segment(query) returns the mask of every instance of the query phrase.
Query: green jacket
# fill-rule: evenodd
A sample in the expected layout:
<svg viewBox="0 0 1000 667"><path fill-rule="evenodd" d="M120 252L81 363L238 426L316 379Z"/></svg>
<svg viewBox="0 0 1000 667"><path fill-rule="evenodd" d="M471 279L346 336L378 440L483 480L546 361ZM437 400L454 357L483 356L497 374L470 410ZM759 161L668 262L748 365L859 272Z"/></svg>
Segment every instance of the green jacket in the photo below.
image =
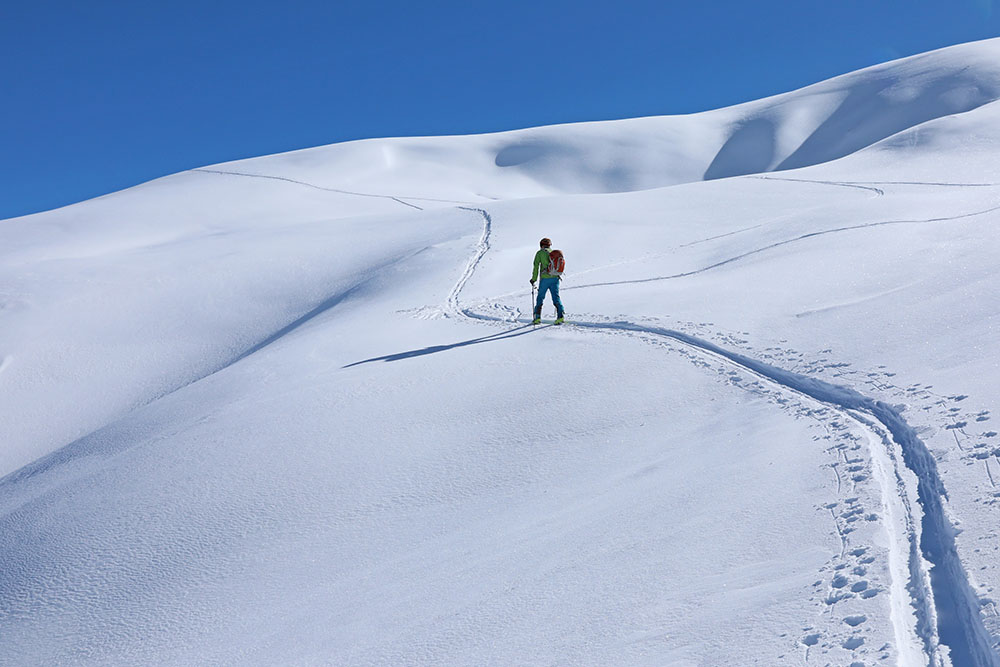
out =
<svg viewBox="0 0 1000 667"><path fill-rule="evenodd" d="M534 257L532 277L530 281L535 282L539 277L539 272L542 279L549 278L554 278L559 276L549 274L545 272L549 265L550 261L549 254L549 250L541 247Z"/></svg>

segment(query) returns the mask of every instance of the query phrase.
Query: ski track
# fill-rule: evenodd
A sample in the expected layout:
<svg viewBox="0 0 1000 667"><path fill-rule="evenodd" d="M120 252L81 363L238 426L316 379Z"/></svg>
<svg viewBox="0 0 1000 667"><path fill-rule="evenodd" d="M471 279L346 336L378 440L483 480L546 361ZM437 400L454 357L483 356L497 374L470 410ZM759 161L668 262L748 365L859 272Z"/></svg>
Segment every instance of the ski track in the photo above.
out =
<svg viewBox="0 0 1000 667"><path fill-rule="evenodd" d="M941 222L947 222L980 216L1000 210L1000 205L986 209L957 215L917 220L900 220L880 221L847 226L807 233L800 236L771 244L725 259L702 268L666 276L618 281L611 281L570 286L563 289L570 290L618 285L637 284L684 278L704 273L758 254L762 253L787 245L826 235L845 232L891 225L914 224L925 224Z"/></svg>
<svg viewBox="0 0 1000 667"><path fill-rule="evenodd" d="M884 196L884 190L873 186L876 184L864 184L856 182L831 181L788 178L771 176L752 176L749 178L754 178L760 180L767 180L828 185L833 186L858 189L875 192L877 196Z"/></svg>
<svg viewBox="0 0 1000 667"><path fill-rule="evenodd" d="M981 618L979 600L958 555L954 530L942 504L947 495L932 454L903 416L901 408L864 395L851 388L786 370L721 347L711 342L676 330L619 321L609 323L578 321L571 326L598 331L621 332L670 339L742 369L784 390L810 398L849 416L888 447L897 449L906 468L916 477L920 519L918 531L900 471L882 471L884 508L903 508L903 516L884 516L887 531L898 521L905 523L904 535L891 535L891 540L906 544L907 598L916 615L916 625L912 630L923 644L927 665L941 665L940 644L947 646L955 667L1000 667L1000 655L992 648L992 639ZM464 208L481 216L484 230L473 255L448 298L448 312L482 322L507 322L511 320L473 311L460 305L459 296L490 247L493 220L485 209ZM882 225L951 220L971 217L1000 209L1000 205L987 210L950 217L918 221L894 221L859 225L809 234L763 248L697 271L701 272L774 247L828 233ZM896 625L902 622L898 600L892 605L896 611L892 616L897 638L907 636L910 632ZM898 596L905 587L894 581L893 590ZM648 280L578 286L583 287L633 283ZM887 500L888 486L894 495Z"/></svg>
<svg viewBox="0 0 1000 667"><path fill-rule="evenodd" d="M912 186L955 187L955 188L1000 187L1000 183L964 183L909 181L834 181L805 179L781 177L767 175L749 176L759 180L770 180L792 182L822 184L857 188L874 191L881 196L885 194L882 189L874 186L885 185Z"/></svg>
<svg viewBox="0 0 1000 667"><path fill-rule="evenodd" d="M475 251L462 274L449 294L447 300L447 312L453 316L461 316L474 317L474 313L462 309L459 303L459 296L485 255L489 251L492 232L492 217L485 209L462 206L458 208L478 214L484 220L482 236L477 243Z"/></svg>
<svg viewBox="0 0 1000 667"><path fill-rule="evenodd" d="M592 268L574 274L578 276L616 266L643 261L668 254L674 250L687 248L754 230L772 224L774 220L747 227L678 245L675 249L665 252L652 254L638 259L632 259ZM812 183L852 188L875 192L879 196L884 196L884 191L878 188L864 186L860 184L829 181L810 181L798 179L776 178L761 176L749 176L749 178L755 178L759 180L777 180L793 182ZM646 280L662 280L676 278L684 276L678 275ZM708 270L718 265L714 265L702 270ZM564 289L576 289L573 287L568 287Z"/></svg>
<svg viewBox="0 0 1000 667"><path fill-rule="evenodd" d="M405 200L409 200L453 204L468 204L468 202L420 197L401 197L390 195L360 192L322 186L281 176L267 175L244 172L219 170L203 168L190 170L194 172L274 180L286 182L324 191L363 197L388 199L408 207L420 210L424 209Z"/></svg>
<svg viewBox="0 0 1000 667"><path fill-rule="evenodd" d="M962 183L940 182L906 181L868 181L864 182L844 181L839 183L846 185L892 185L915 186L957 187L961 188L990 187L1000 187L1000 183ZM799 180L797 179L783 179L786 180Z"/></svg>

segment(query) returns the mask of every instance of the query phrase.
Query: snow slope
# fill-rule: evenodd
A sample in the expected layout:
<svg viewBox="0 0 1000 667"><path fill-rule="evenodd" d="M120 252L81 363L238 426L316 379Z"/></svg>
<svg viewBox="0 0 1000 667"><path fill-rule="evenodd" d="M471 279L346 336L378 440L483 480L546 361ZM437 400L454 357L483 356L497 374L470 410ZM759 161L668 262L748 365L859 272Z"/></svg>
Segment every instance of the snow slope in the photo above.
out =
<svg viewBox="0 0 1000 667"><path fill-rule="evenodd" d="M1000 39L955 47L860 71L773 98L702 114L539 128L491 135L356 142L193 170L61 210L0 222L0 592L0 655L13 664L810 664L999 665L1000 439L991 423L1000 381L996 348L1000 206ZM568 253L569 270L561 288L573 327L527 327L530 259L543 234Z"/></svg>

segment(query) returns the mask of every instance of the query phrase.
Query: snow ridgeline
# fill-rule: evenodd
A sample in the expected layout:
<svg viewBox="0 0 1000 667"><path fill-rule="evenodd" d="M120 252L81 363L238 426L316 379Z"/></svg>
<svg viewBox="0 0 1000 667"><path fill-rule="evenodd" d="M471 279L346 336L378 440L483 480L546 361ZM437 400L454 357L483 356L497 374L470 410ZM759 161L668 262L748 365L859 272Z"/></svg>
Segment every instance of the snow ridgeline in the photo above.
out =
<svg viewBox="0 0 1000 667"><path fill-rule="evenodd" d="M959 45L865 68L782 94L729 107L692 114L564 124L478 135L368 139L227 163L198 171L205 173L241 175L308 183L310 187L368 198L381 198L416 209L432 202L467 203L553 195L627 192L743 175L787 171L834 161L931 123L995 103L1000 97L1000 41L989 40Z"/></svg>
<svg viewBox="0 0 1000 667"><path fill-rule="evenodd" d="M922 642L930 665L941 664L938 655L939 642L948 647L952 664L959 666L1000 667L1000 655L992 648L992 640L980 617L979 602L957 552L954 530L946 515L942 500L947 494L932 453L896 407L864 395L853 389L782 369L721 347L703 339L671 329L641 325L626 321L606 323L574 320L573 326L594 330L634 332L668 338L732 363L760 377L843 411L864 425L868 421L858 418L858 413L874 418L888 433L900 452L906 467L917 479L917 500L922 516L920 531L907 530L909 580L907 585L917 622L914 630ZM488 322L504 322L510 320L461 307L458 300L461 292L490 248L493 221L488 211L480 208L462 207L481 216L483 223L482 235L465 270L448 297L448 310L450 314ZM909 504L901 482L904 506Z"/></svg>

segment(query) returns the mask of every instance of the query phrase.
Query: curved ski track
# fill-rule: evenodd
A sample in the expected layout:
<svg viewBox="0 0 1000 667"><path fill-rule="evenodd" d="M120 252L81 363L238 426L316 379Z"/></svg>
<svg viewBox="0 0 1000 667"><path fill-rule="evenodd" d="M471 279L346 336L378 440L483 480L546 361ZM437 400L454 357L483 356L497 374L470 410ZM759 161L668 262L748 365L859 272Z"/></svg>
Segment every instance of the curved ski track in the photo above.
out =
<svg viewBox="0 0 1000 667"><path fill-rule="evenodd" d="M709 271L773 249L825 235L884 226L908 224L924 224L940 222L946 222L980 216L1000 210L1000 205L982 210L956 215L915 220L900 220L878 221L840 227L808 233L794 238L788 239L754 249L701 268L666 276L628 280L591 283L567 287L565 289L569 290L629 284L637 284L670 280L688 277ZM732 233L739 233L753 228L748 228Z"/></svg>
<svg viewBox="0 0 1000 667"><path fill-rule="evenodd" d="M916 614L916 627L902 627L906 622L893 614L894 630L902 651L905 637L914 634L923 645L927 665L943 665L940 644L948 646L954 666L1000 667L1000 656L992 646L993 640L980 618L979 602L958 555L952 527L941 500L947 497L934 457L903 416L900 408L867 396L850 387L837 385L768 364L679 331L622 321L608 323L576 321L573 326L600 331L612 331L670 339L699 352L748 372L780 389L817 401L852 419L886 447L888 454L882 457L873 451L873 459L887 458L896 469L882 472L883 508L902 507L905 535L890 535L890 541L904 546L908 581L893 583L894 594L908 590L909 602ZM450 314L484 322L510 321L460 306L459 296L490 247L492 216L482 208L462 207L481 216L484 229L472 257L449 295L446 308ZM710 267L673 277L698 273L777 246L828 233L889 224L941 221L975 216L1000 209L994 208L953 217L919 221L886 221L817 232L762 248ZM922 516L918 532L915 515L900 472L895 451L917 481L917 502ZM576 286L582 288L640 281ZM892 517L885 517L886 529L891 531Z"/></svg>

